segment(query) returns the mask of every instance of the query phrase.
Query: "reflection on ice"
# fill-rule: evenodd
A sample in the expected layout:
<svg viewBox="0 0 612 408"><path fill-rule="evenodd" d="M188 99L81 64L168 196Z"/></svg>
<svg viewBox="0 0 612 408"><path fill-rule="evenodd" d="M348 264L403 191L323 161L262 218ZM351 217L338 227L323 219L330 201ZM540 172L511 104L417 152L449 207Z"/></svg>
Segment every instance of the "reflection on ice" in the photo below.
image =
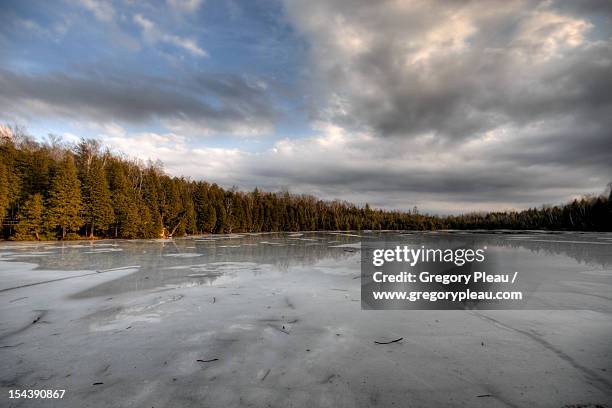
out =
<svg viewBox="0 0 612 408"><path fill-rule="evenodd" d="M237 234L168 240L20 243L0 242L0 340L3 362L0 377L2 392L9 388L66 388L68 393L61 406L241 406L406 406L562 406L570 404L603 404L610 401L612 386L612 359L609 341L612 331L612 234L548 233L537 231L468 232L451 231L431 233L409 232L369 232ZM360 241L390 235L411 245L488 246L496 255L500 269L512 267L535 276L555 276L542 303L567 302L577 310L551 311L387 311L368 312L360 310ZM375 341L403 337L401 342L378 345ZM44 406L42 401L29 401L34 406Z"/></svg>

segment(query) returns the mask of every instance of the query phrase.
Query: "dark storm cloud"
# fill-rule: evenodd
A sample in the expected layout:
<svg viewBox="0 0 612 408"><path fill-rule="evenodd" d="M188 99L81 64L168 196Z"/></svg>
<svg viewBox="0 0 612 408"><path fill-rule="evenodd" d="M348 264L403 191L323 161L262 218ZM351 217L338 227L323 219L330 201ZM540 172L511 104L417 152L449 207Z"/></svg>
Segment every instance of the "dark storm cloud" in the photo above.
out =
<svg viewBox="0 0 612 408"><path fill-rule="evenodd" d="M374 172L369 165L362 168L348 167L335 163L322 164L318 169L303 167L282 169L270 163L268 168L258 170L254 169L252 174L266 178L277 178L281 180L290 180L299 185L315 185L330 191L339 187L355 191L366 191L370 193L383 194L390 191L400 191L412 194L425 193L445 194L454 197L459 197L463 200L481 200L486 197L493 198L500 195L513 194L522 188L531 189L537 188L540 183L546 182L548 188L569 188L578 180L572 179L551 179L546 173L534 174L533 169L517 169L514 163L506 162L483 172L479 167L450 168L434 171L416 168L407 169L397 168L391 164Z"/></svg>
<svg viewBox="0 0 612 408"><path fill-rule="evenodd" d="M54 73L31 75L20 74L7 70L0 70L0 98L5 114L29 116L69 117L81 120L85 119L102 122L121 121L138 124L146 123L153 120L177 120L210 131L231 133L237 128L256 130L271 127L279 116L273 107L265 87L241 77L230 75L199 75L183 82L149 77L99 75L90 72L77 75Z"/></svg>

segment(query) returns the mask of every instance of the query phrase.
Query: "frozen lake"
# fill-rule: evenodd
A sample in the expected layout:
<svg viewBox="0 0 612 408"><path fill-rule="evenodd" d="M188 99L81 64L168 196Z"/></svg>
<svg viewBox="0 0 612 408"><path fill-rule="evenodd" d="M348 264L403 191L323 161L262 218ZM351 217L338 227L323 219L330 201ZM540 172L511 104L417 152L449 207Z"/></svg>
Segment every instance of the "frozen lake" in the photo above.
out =
<svg viewBox="0 0 612 408"><path fill-rule="evenodd" d="M484 243L496 254L499 266L555 277L541 300L543 309L564 306L572 310L434 311L362 311L360 303L360 241L378 238L379 233L320 233L240 234L156 240L46 243L0 242L0 335L2 406L123 407L253 406L258 407L450 406L515 407L561 407L574 404L612 404L612 234L580 233L547 233L528 231L519 233L390 233L410 244ZM66 389L63 401L7 399L9 389ZM401 337L403 341L386 345L373 343Z"/></svg>

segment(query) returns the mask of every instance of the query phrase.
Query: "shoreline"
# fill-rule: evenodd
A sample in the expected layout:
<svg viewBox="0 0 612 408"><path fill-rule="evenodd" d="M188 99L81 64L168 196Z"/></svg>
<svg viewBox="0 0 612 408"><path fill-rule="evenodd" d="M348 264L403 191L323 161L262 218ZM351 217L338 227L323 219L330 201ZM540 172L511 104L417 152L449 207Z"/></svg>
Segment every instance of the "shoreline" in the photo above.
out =
<svg viewBox="0 0 612 408"><path fill-rule="evenodd" d="M51 243L62 242L86 242L109 241L167 241L175 239L180 239L198 237L212 237L225 236L248 235L254 236L258 235L275 234L293 234L316 233L420 233L424 234L439 233L464 233L485 234L489 233L500 234L520 234L524 233L547 234L585 234L592 233L601 234L612 233L612 231L584 230L556 230L534 229L448 229L426 230L413 230L402 229L398 230L315 230L293 231L240 232L224 233L189 234L180 236L163 238L119 238L97 237L92 238L86 237L75 239L48 239L34 240L0 239L0 242L6 243L11 242Z"/></svg>

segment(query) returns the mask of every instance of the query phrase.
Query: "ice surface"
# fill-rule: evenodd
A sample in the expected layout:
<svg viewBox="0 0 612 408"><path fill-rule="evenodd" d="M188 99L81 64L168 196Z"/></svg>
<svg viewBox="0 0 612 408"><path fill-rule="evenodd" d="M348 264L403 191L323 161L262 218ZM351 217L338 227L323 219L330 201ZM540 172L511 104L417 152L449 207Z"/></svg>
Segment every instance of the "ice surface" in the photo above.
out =
<svg viewBox="0 0 612 408"><path fill-rule="evenodd" d="M484 244L496 251L500 266L555 277L542 303L567 302L576 310L504 311L361 311L359 241L379 237L379 233L238 234L167 240L108 241L64 243L0 243L0 335L2 406L121 407L227 407L243 405L260 407L449 406L499 406L560 407L570 404L610 404L612 397L612 235L596 234L526 232L472 233L451 231L435 233L388 233L411 244ZM66 389L64 401L7 400L8 389ZM373 342L400 338L404 340L384 346Z"/></svg>

